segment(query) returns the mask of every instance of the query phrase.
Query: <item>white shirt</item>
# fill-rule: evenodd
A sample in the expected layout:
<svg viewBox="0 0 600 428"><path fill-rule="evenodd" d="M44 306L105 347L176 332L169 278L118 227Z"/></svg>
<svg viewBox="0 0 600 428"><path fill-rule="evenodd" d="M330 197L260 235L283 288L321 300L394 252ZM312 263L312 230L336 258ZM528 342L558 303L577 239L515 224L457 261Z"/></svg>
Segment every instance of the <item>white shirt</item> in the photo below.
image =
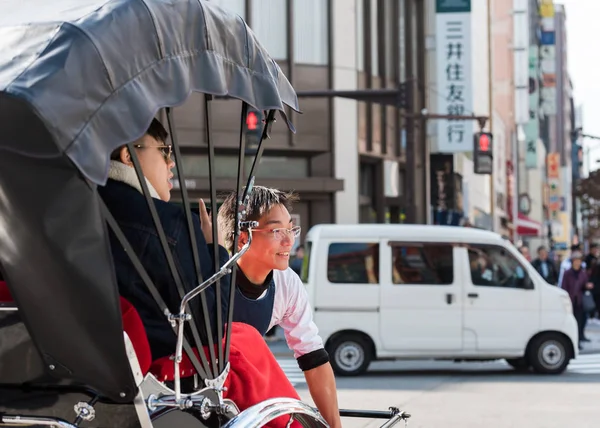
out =
<svg viewBox="0 0 600 428"><path fill-rule="evenodd" d="M318 333L318 329L313 320L313 314L309 302L307 291L299 276L290 268L283 271L276 270L272 272L275 288L274 306L269 329L277 325L283 328L288 347L293 350L295 359L311 352L324 348L323 341ZM264 297L265 292L260 298Z"/></svg>

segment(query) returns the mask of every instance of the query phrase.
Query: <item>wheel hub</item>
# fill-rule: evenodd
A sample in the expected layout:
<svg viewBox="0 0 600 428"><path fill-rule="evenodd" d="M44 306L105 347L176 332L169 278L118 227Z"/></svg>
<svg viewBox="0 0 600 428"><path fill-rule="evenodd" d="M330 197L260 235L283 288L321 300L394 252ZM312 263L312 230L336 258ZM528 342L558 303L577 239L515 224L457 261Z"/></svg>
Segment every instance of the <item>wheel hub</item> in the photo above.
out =
<svg viewBox="0 0 600 428"><path fill-rule="evenodd" d="M339 366L348 371L353 371L358 369L364 362L364 351L361 346L360 346L354 342L345 342L340 345L335 352L335 356L336 362Z"/></svg>
<svg viewBox="0 0 600 428"><path fill-rule="evenodd" d="M564 349L560 344L555 341L548 341L540 347L540 361L545 368L552 369L561 365L565 358L565 353Z"/></svg>

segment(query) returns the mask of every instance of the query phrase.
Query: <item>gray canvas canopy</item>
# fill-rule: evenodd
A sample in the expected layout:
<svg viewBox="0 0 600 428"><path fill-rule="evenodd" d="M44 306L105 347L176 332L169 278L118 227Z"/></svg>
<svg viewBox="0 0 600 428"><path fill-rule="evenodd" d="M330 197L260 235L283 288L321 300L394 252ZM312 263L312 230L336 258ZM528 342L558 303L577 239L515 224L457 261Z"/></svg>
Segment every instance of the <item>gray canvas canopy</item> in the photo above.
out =
<svg viewBox="0 0 600 428"><path fill-rule="evenodd" d="M293 88L241 18L201 0L1 0L0 5L0 260L12 295L37 351L38 361L23 361L23 366L44 378L48 371L60 382L88 386L118 402L130 402L136 391L123 343L118 293L107 234L96 187L106 183L110 153L119 146L141 137L160 108L182 104L192 91L240 99L261 110L283 110L285 104L297 111L297 99ZM0 355L9 355L25 338L15 336L13 341L0 344Z"/></svg>
<svg viewBox="0 0 600 428"><path fill-rule="evenodd" d="M147 128L153 115L162 107L182 104L192 91L216 95L229 95L262 110L276 109L283 112L284 103L298 111L297 97L292 87L277 65L240 17L227 12L209 2L196 0L58 0L54 1L34 0L5 0L0 3L0 90L6 103L13 97L25 101L41 120L55 143L54 147L31 141L0 141L0 148L40 158L66 154L86 177L98 185L106 181L110 152L121 144L139 138Z"/></svg>

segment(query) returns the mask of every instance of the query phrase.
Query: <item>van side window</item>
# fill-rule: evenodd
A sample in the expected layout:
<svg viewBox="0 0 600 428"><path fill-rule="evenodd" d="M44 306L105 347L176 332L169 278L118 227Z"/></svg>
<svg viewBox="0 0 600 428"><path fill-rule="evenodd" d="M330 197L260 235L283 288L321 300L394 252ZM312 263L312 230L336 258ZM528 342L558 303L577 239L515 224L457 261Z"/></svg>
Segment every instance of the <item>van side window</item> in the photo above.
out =
<svg viewBox="0 0 600 428"><path fill-rule="evenodd" d="M472 283L477 286L482 286L525 289L532 287L527 287L527 284L531 284L525 269L506 249L500 246L488 245L470 245L468 248L469 261Z"/></svg>
<svg viewBox="0 0 600 428"><path fill-rule="evenodd" d="M394 284L398 284L449 285L453 283L453 247L449 244L392 244L392 279Z"/></svg>
<svg viewBox="0 0 600 428"><path fill-rule="evenodd" d="M327 276L330 283L353 284L379 284L379 243L331 243L328 249Z"/></svg>

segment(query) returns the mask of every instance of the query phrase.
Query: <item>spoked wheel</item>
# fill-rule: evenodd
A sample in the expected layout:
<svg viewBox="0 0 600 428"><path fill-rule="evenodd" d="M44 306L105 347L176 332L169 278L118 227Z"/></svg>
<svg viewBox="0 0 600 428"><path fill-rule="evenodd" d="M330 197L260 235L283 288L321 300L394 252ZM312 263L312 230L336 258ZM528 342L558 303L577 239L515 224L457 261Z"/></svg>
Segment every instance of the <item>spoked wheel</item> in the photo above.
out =
<svg viewBox="0 0 600 428"><path fill-rule="evenodd" d="M345 335L334 340L328 347L328 351L330 355L332 366L336 374L344 376L355 376L366 372L372 359L372 353L370 344L363 337L356 335Z"/></svg>
<svg viewBox="0 0 600 428"><path fill-rule="evenodd" d="M541 336L535 339L531 344L528 354L528 358L533 368L537 373L546 374L559 374L565 371L569 363L571 357L571 353L566 339L559 335L550 333Z"/></svg>

